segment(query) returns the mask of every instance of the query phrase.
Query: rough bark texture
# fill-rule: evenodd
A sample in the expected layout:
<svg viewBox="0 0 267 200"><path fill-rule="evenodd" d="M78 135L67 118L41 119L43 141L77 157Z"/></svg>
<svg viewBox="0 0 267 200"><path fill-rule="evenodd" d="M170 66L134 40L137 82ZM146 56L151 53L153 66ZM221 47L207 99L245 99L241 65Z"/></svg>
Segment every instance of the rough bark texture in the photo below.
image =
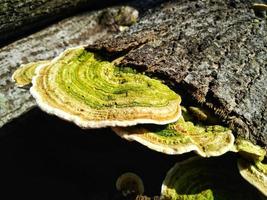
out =
<svg viewBox="0 0 267 200"><path fill-rule="evenodd" d="M98 1L96 0L22 0L0 0L0 45L17 36L19 36L26 32L39 27L47 24L53 21L70 15L78 11L78 10L82 10L105 6L115 2L120 2L117 0L111 0L113 1L103 0Z"/></svg>
<svg viewBox="0 0 267 200"><path fill-rule="evenodd" d="M110 58L125 56L121 64L130 65L164 80L173 88L184 95L184 104L189 98L205 106L211 108L231 125L237 134L267 147L267 112L266 108L267 98L267 27L265 19L256 17L251 7L251 2L244 0L180 0L166 3L156 7L147 12L136 25L131 26L127 31L117 34L113 37L105 40L102 39L88 47ZM91 22L91 17L81 16L76 19L67 20L30 37L12 44L4 48L0 54L1 85L0 89L1 109L0 113L2 125L11 119L19 115L25 110L29 109L34 104L28 93L14 87L7 76L21 63L39 59L51 58L67 47L79 44L90 44L104 32L91 25L87 30L78 30L79 25L68 25L68 23L87 23Z"/></svg>
<svg viewBox="0 0 267 200"><path fill-rule="evenodd" d="M129 9L129 7L118 7L116 8L111 8L96 12L92 12L73 17L62 21L30 36L20 40L0 49L0 127L5 124L5 123L27 111L36 105L28 90L16 87L11 80L11 75L18 66L22 64L38 60L44 60L53 58L67 48L84 44L92 44L97 39L109 36L116 33L116 27L120 25L111 18L115 17L116 13L120 13L121 17L125 19L123 22L119 20L119 23L127 23L127 20L134 10L133 8ZM107 16L109 16L110 23L106 23L103 25L101 19Z"/></svg>
<svg viewBox="0 0 267 200"><path fill-rule="evenodd" d="M262 145L267 147L267 29L266 20L257 18L251 8L251 2L243 0L220 1L206 0L182 0L167 3L149 12L135 25L125 32L119 34L115 37L104 41L100 41L89 47L110 56L124 55L123 64L132 66L138 69L159 77L165 80L177 90L184 93L188 98L192 97L203 105L211 108L224 118L238 134Z"/></svg>

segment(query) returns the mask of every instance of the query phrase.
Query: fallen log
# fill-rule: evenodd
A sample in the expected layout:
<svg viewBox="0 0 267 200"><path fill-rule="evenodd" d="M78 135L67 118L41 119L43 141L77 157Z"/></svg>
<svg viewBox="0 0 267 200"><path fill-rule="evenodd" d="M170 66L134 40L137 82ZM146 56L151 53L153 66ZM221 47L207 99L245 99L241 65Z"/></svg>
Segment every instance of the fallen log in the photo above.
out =
<svg viewBox="0 0 267 200"><path fill-rule="evenodd" d="M0 53L1 69L6 74L1 75L1 107L5 108L0 112L2 125L25 111L34 105L28 93L14 88L7 77L22 62L51 58L67 47L79 44L89 44L88 49L99 53L111 60L118 57L123 56L121 64L134 67L139 70L160 78L175 90L183 95L183 104L199 104L214 111L224 122L229 124L236 134L261 145L267 148L267 112L266 108L267 98L267 30L266 20L256 16L252 6L252 2L243 0L215 1L211 0L205 1L196 0L192 1L182 0L169 2L156 6L147 12L138 22L127 30L107 39L95 41L95 37L100 38L99 33L95 34L95 27L85 35L79 32L79 42L60 43L54 44L58 37L51 37L52 29L44 31L49 37L33 35L31 40L35 43L23 40L6 47L10 52L6 49ZM49 48L54 50L46 51L38 46L48 43ZM70 41L74 40L71 33L65 36ZM79 19L75 22L85 23L83 19ZM62 29L59 25L53 26L58 30ZM53 38L53 42L48 42L49 38ZM59 31L54 35L61 35ZM41 38L46 41L39 42ZM25 99L28 103L23 103ZM22 96L26 94L26 98Z"/></svg>
<svg viewBox="0 0 267 200"><path fill-rule="evenodd" d="M162 79L174 89L185 96L183 99L185 104L191 99L205 107L210 108L229 124L236 134L249 139L267 148L267 39L267 28L266 19L257 17L253 9L251 1L236 0L226 1L222 0L194 1L182 0L166 3L149 12L135 25L128 30L104 41L99 41L89 48L110 57L123 56L122 64L135 67L137 69L158 77Z"/></svg>
<svg viewBox="0 0 267 200"><path fill-rule="evenodd" d="M0 3L0 46L26 34L34 31L52 23L59 20L72 15L78 12L83 11L90 9L90 10L107 6L116 3L121 2L117 0L107 1L109 0L103 0L99 1L95 0L43 0L39 1L33 0L22 1L16 0L2 0Z"/></svg>

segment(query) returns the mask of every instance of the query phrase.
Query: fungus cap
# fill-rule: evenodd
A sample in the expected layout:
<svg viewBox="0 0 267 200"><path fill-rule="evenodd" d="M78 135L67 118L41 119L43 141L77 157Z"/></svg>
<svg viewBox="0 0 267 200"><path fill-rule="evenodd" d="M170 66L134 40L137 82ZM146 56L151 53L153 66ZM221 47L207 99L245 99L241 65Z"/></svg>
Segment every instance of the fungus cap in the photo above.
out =
<svg viewBox="0 0 267 200"><path fill-rule="evenodd" d="M33 77L33 85L31 88L31 92L37 103L43 110L51 114L54 114L66 120L71 121L83 128L94 128L110 126L125 126L134 125L140 123L148 123L163 124L170 123L177 120L180 115L180 110L179 105L181 101L181 97L159 81L152 79L129 68L120 68L109 62L99 60L94 54L87 51L83 47L69 48L59 56L51 61L50 64L39 66L36 70L36 76Z"/></svg>
<svg viewBox="0 0 267 200"><path fill-rule="evenodd" d="M247 161L244 159L239 159L238 162L238 168L242 177L246 180L252 185L260 191L263 195L267 197L267 165L262 163L259 161L258 161L254 163Z"/></svg>
<svg viewBox="0 0 267 200"><path fill-rule="evenodd" d="M186 160L176 163L168 172L164 180L162 185L161 192L162 199L182 200L212 200L216 199L253 200L259 200L260 196L255 188L246 183L240 176L236 167L236 161L235 156L231 155L232 156L227 155L227 156L205 159L207 158L196 157L190 158Z"/></svg>
<svg viewBox="0 0 267 200"><path fill-rule="evenodd" d="M236 140L236 144L235 144L237 152L243 157L251 161L262 161L264 158L266 154L266 151L264 149L257 145L252 144L250 141L243 139L239 138Z"/></svg>
<svg viewBox="0 0 267 200"><path fill-rule="evenodd" d="M210 126L200 125L195 125L191 122L183 120L182 115L177 122L170 124L166 126L142 126L142 125L131 127L114 127L111 129L121 137L128 140L134 140L154 150L168 154L182 154L187 152L194 151L198 154L203 157L218 156L230 151L233 146L234 142L234 137L230 129L217 125Z"/></svg>
<svg viewBox="0 0 267 200"><path fill-rule="evenodd" d="M40 65L45 65L49 63L51 61L45 60L41 61L38 61L25 64L23 64L16 70L15 71L12 76L12 80L15 82L18 87L22 87L26 86L30 84L35 73L35 69Z"/></svg>

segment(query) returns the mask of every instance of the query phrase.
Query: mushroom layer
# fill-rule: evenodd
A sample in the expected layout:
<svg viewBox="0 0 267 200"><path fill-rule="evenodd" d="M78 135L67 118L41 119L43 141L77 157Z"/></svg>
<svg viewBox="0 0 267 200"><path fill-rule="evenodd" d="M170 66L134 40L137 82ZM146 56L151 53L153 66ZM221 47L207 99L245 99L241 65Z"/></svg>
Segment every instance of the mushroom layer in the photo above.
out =
<svg viewBox="0 0 267 200"><path fill-rule="evenodd" d="M238 172L236 168L236 160L234 156L229 156L222 158L221 157L215 158L203 159L205 158L196 157L177 163L174 167L169 170L163 183L161 192L162 196L162 199L169 199L176 200L180 199L187 200L211 200L216 199L233 200L231 199L240 200L259 200L260 196L255 189L245 182L241 177Z"/></svg>
<svg viewBox="0 0 267 200"><path fill-rule="evenodd" d="M247 161L244 159L239 159L238 162L238 166L240 173L245 180L246 180L252 185L258 189L261 193L267 197L267 165L260 162L261 161L256 161L255 163Z"/></svg>
<svg viewBox="0 0 267 200"><path fill-rule="evenodd" d="M35 73L35 69L40 65L45 65L49 63L51 61L47 61L46 60L42 61L32 62L27 64L23 64L14 72L12 76L12 80L15 81L17 86L19 87L23 87L30 84Z"/></svg>
<svg viewBox="0 0 267 200"><path fill-rule="evenodd" d="M97 59L95 55L87 51L82 47L67 49L58 57L51 61L49 65L42 65L37 68L33 80L33 84L31 92L41 109L51 114L54 114L64 119L71 121L84 128L93 128L111 126L127 126L142 123L166 124L176 121L180 115L180 109L179 105L181 101L181 97L158 80L154 80L127 67L123 68L116 67L113 63Z"/></svg>
<svg viewBox="0 0 267 200"><path fill-rule="evenodd" d="M260 161L264 160L265 154L266 156L266 152L264 149L257 145L255 145L249 141L241 138L238 138L235 143L235 147L237 152L244 158L251 161Z"/></svg>
<svg viewBox="0 0 267 200"><path fill-rule="evenodd" d="M128 140L134 140L154 150L168 154L180 154L188 152L193 151L204 157L217 156L221 155L228 151L233 147L234 141L234 137L230 129L217 125L208 126L202 125L195 125L189 121L185 121L182 115L177 122L164 126L152 126L154 125L147 126L121 127L117 127L111 128L120 136Z"/></svg>

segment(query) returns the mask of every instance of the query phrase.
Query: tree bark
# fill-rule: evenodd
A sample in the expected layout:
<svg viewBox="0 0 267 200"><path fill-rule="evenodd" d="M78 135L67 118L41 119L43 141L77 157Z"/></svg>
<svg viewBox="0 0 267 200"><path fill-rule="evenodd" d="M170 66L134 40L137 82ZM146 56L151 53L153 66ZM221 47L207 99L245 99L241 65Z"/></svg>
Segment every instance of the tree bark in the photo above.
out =
<svg viewBox="0 0 267 200"><path fill-rule="evenodd" d="M116 2L121 2L118 0L99 0L101 1L93 0L23 0L25 1L17 0L0 0L0 45L2 45L13 39L15 37L22 36L23 34L41 27L50 23L56 20L61 19L79 11L89 9L103 7L109 5Z"/></svg>
<svg viewBox="0 0 267 200"><path fill-rule="evenodd" d="M191 1L183 0L166 3L149 12L134 26L127 31L119 34L115 37L104 41L99 41L88 48L109 56L123 55L122 64L135 67L137 69L158 77L162 79L174 89L183 95L183 103L188 104L196 102L211 109L221 117L234 131L237 135L247 138L267 148L267 30L266 19L256 17L252 7L252 2L244 0L219 0L215 1L211 0L204 1L198 0Z"/></svg>
<svg viewBox="0 0 267 200"><path fill-rule="evenodd" d="M267 148L267 111L266 107L267 101L267 27L265 19L257 17L252 9L251 2L244 0L209 0L205 1L199 0L177 0L158 5L148 11L138 22L127 30L109 38L95 41L95 37L100 38L94 27L85 33L79 33L74 38L72 33L63 34L70 41L63 45L63 40L59 37L63 28L59 24L38 34L17 42L2 49L0 56L0 69L6 73L0 77L1 82L2 104L5 108L0 114L2 124L15 117L20 115L25 109L29 109L34 104L28 93L13 87L7 77L20 63L34 60L51 58L67 47L79 44L89 43L88 49L96 51L110 60L123 55L122 65L131 66L152 76L158 77L183 96L183 104L199 104L212 110L220 116L223 121L229 124L236 134L249 139ZM85 19L76 19L72 18L63 22L67 24L79 22L84 23ZM23 98L29 101L25 106ZM69 29L75 29L72 25ZM72 42L79 38L78 42Z"/></svg>

